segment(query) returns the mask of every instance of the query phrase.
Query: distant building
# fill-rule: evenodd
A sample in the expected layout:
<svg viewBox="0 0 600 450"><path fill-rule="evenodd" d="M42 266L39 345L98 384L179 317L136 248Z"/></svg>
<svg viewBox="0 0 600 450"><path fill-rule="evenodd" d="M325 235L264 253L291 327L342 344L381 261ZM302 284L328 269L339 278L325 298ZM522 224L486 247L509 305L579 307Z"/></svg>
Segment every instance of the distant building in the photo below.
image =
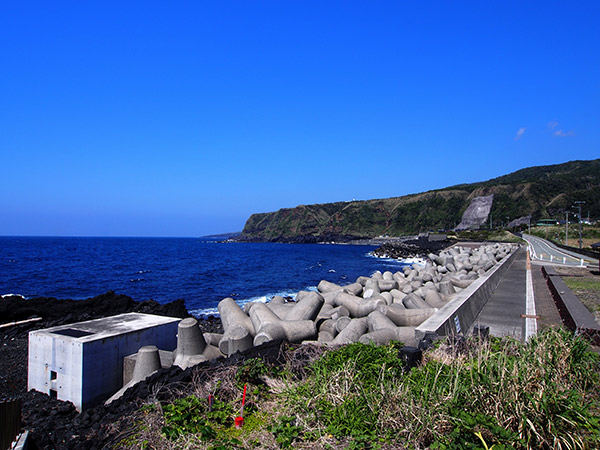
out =
<svg viewBox="0 0 600 450"><path fill-rule="evenodd" d="M559 225L559 221L558 221L555 219L539 219L537 223L536 222L536 226L550 226Z"/></svg>
<svg viewBox="0 0 600 450"><path fill-rule="evenodd" d="M430 233L428 236L428 240L431 242L441 241L445 241L447 238L447 234L445 233Z"/></svg>

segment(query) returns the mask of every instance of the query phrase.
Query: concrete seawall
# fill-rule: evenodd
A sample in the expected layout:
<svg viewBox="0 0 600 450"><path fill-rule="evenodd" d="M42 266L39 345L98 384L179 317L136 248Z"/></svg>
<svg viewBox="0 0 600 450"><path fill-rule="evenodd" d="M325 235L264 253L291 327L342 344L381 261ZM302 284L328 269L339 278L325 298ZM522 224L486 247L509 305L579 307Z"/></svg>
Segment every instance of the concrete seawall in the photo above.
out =
<svg viewBox="0 0 600 450"><path fill-rule="evenodd" d="M596 321L592 313L588 310L568 287L551 266L542 266L542 272L547 282L548 287L564 324L571 330L586 337L595 345L600 345L600 326Z"/></svg>
<svg viewBox="0 0 600 450"><path fill-rule="evenodd" d="M415 329L415 337L418 342L429 334L434 333L441 336L464 333L468 331L492 293L508 269L518 253L526 251L523 246L510 254L487 274L481 277L475 281L444 306Z"/></svg>
<svg viewBox="0 0 600 450"><path fill-rule="evenodd" d="M139 314L127 314L35 331L29 333L29 388L53 395L60 400L71 400L80 411L111 395L107 404L123 395L127 389L165 366L176 365L183 369L277 340L318 345L338 345L358 342L382 345L392 341L399 341L410 347L420 346L420 341L430 333L443 335L467 332L481 310L519 252L525 250L513 244L494 244L475 247L454 246L437 254L430 253L424 263L405 266L395 273L375 271L370 277L362 276L344 287L322 279L315 291L300 291L292 303L277 295L267 303L257 302L247 303L243 309L231 298L225 298L218 304L224 333L202 333L195 318L180 319ZM88 361L86 370L67 359L71 353L79 355L79 361ZM55 361L53 352L48 353L48 345L59 348L67 356ZM119 363L108 367L106 361ZM99 371L98 361L104 362Z"/></svg>

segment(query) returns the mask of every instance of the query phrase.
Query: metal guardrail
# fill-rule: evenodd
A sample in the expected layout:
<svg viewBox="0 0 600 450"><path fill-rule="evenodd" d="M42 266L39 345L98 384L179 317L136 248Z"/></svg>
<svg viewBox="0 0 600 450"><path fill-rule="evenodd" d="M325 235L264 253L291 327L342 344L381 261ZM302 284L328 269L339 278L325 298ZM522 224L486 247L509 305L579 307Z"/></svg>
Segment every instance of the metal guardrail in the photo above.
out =
<svg viewBox="0 0 600 450"><path fill-rule="evenodd" d="M530 256L532 260L554 264L559 264L571 266L587 267L591 264L596 264L596 262L582 253L575 252L575 249L559 245L552 241L540 238L536 236L529 236L528 238L524 238L528 243L528 248ZM548 249L538 249L542 251L536 252L535 246L541 246L542 244L546 245Z"/></svg>
<svg viewBox="0 0 600 450"><path fill-rule="evenodd" d="M561 244L551 239L547 239L551 242L558 247L566 250L581 254L588 257L595 259L600 259L600 252L592 249L588 249L584 248L580 249L576 247Z"/></svg>
<svg viewBox="0 0 600 450"><path fill-rule="evenodd" d="M14 440L21 433L21 399L10 401L0 403L0 449L4 450L10 448Z"/></svg>
<svg viewBox="0 0 600 450"><path fill-rule="evenodd" d="M531 251L529 251L531 259L543 262L557 263L565 265L569 265L581 267L588 267L585 261L582 257L577 262L573 257L569 260L565 257L559 258L561 257L554 257L553 255L544 253L536 254Z"/></svg>

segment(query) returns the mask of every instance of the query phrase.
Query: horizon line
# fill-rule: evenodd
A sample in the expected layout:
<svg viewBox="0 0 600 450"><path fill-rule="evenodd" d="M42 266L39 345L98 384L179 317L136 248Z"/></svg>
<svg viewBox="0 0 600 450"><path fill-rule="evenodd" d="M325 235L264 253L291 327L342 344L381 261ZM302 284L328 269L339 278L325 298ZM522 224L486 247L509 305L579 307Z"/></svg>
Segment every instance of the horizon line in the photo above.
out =
<svg viewBox="0 0 600 450"><path fill-rule="evenodd" d="M232 234L240 234L241 232L217 233L199 236L136 236L114 235L8 235L0 234L0 238L142 238L161 239L159 238L170 239L197 239L213 237Z"/></svg>

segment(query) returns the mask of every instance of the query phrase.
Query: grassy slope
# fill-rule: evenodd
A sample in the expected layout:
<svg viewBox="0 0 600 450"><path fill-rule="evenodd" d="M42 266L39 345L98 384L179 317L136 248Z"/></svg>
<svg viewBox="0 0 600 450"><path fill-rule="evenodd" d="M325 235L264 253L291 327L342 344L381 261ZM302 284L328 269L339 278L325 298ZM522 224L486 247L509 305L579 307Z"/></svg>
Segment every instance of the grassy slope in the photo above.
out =
<svg viewBox="0 0 600 450"><path fill-rule="evenodd" d="M567 230L565 225L555 226L548 226L532 227L530 233L539 237L549 239L560 244L566 244L565 234ZM591 248L591 245L600 241L600 225L592 225L582 224L582 248ZM577 223L570 223L568 229L568 245L574 247L578 247L579 235L579 228Z"/></svg>
<svg viewBox="0 0 600 450"><path fill-rule="evenodd" d="M556 266L555 271L561 275L564 282L595 317L597 322L600 324L600 274L595 270L591 271L585 268L567 267Z"/></svg>
<svg viewBox="0 0 600 450"><path fill-rule="evenodd" d="M325 449L417 448L458 449L495 449L596 448L600 447L599 405L600 357L588 351L586 342L562 330L548 330L524 344L509 339L478 342L474 339L455 345L444 343L426 353L422 365L407 372L397 343L381 346L354 344L336 349L308 346L284 347L285 363L276 367L257 359L247 360L241 365L214 372L212 376L196 376L198 381L175 395L172 403L148 403L133 419L121 424L119 448L277 449L282 448ZM248 388L243 429L233 428L233 420L240 408L242 388L246 384ZM206 399L210 393L218 400L210 411Z"/></svg>
<svg viewBox="0 0 600 450"><path fill-rule="evenodd" d="M464 211L475 196L494 194L494 203L491 213L496 223L532 214L534 220L543 217L561 216L562 212L578 200L586 200L585 211L589 210L592 217L600 216L600 159L591 161L574 161L558 165L527 168L486 182L459 185L440 190L394 198L298 206L269 213L254 214L249 218L243 231L243 236L265 240L274 240L287 237L334 234L372 237L380 235L400 236L425 231L454 228L460 221Z"/></svg>

